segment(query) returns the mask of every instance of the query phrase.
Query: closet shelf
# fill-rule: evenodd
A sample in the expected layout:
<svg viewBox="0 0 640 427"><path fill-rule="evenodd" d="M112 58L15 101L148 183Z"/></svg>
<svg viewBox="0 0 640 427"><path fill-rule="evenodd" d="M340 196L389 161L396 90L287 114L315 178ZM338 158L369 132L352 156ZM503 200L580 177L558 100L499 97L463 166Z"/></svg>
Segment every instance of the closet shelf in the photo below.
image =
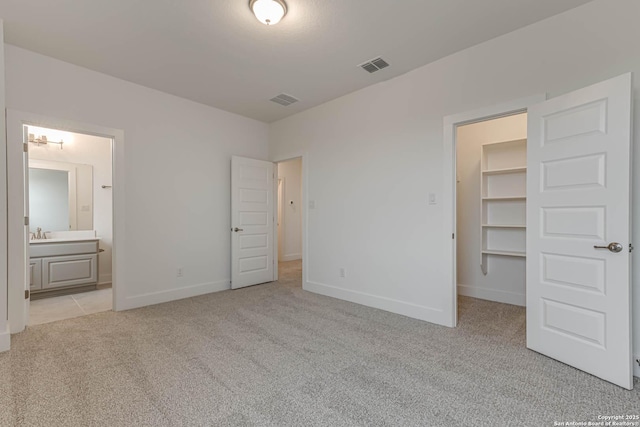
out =
<svg viewBox="0 0 640 427"><path fill-rule="evenodd" d="M491 142L482 144L484 150L491 150L495 149L500 150L505 148L503 147L522 145L526 146L527 139L525 138L523 139L519 139L502 141L498 142Z"/></svg>
<svg viewBox="0 0 640 427"><path fill-rule="evenodd" d="M516 167L512 168L508 168L496 169L486 170L482 171L482 174L486 176L489 175L497 175L506 174L519 173L526 172L527 168L525 167Z"/></svg>
<svg viewBox="0 0 640 427"><path fill-rule="evenodd" d="M494 256L511 258L511 260L522 259L526 257L525 249L526 245L526 205L527 201L526 184L527 165L526 158L526 139L483 144L481 148L480 177L480 202L481 218L480 222L481 242L481 269L483 274L487 275L490 263ZM505 259L505 263L510 262Z"/></svg>
<svg viewBox="0 0 640 427"><path fill-rule="evenodd" d="M493 255L507 256L516 257L526 257L526 252L518 251L511 251L489 250L484 250L483 249L482 254Z"/></svg>
<svg viewBox="0 0 640 427"><path fill-rule="evenodd" d="M505 201L526 200L526 196L508 196L506 197L482 197L482 200L487 201Z"/></svg>
<svg viewBox="0 0 640 427"><path fill-rule="evenodd" d="M482 227L489 228L506 228L521 229L525 229L527 225L509 224L482 224Z"/></svg>

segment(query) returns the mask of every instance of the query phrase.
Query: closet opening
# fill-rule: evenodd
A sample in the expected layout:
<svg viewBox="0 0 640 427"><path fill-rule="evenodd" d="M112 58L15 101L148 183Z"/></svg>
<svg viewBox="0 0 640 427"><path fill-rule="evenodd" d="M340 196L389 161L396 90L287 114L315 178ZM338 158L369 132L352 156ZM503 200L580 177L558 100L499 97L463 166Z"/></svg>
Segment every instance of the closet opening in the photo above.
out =
<svg viewBox="0 0 640 427"><path fill-rule="evenodd" d="M527 118L526 111L458 126L455 130L456 150L455 156L456 174L456 261L455 270L457 281L458 307L464 304L470 307L480 307L473 302L479 299L526 307L526 232Z"/></svg>

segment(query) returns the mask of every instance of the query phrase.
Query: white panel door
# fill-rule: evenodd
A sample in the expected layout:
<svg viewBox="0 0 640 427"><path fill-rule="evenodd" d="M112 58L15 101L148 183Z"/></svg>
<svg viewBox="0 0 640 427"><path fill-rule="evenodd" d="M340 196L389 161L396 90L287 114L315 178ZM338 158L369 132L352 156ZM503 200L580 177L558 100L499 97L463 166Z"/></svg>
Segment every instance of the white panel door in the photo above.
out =
<svg viewBox="0 0 640 427"><path fill-rule="evenodd" d="M275 165L270 162L234 156L232 160L231 207L232 259L232 289L273 281L274 277L274 183Z"/></svg>
<svg viewBox="0 0 640 427"><path fill-rule="evenodd" d="M627 74L556 98L528 108L527 238L527 344L529 348L628 389L633 388L631 338L630 256L630 170L631 115L631 75Z"/></svg>

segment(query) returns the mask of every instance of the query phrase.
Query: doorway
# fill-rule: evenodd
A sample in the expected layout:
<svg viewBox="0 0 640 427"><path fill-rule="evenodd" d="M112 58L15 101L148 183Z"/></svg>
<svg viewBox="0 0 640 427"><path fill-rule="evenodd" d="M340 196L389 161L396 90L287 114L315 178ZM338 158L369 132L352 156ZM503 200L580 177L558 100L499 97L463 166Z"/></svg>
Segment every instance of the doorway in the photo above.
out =
<svg viewBox="0 0 640 427"><path fill-rule="evenodd" d="M483 149L480 161L480 174L482 243L478 249L483 257L481 263L483 275L492 268L489 259L495 256L526 257L526 346L530 349L628 389L633 388L630 258L631 217L630 188L631 115L632 103L631 74L629 73L544 101L526 100L445 119L445 155L451 163L445 162L445 197L452 197L444 212L451 212L451 234L446 235L445 247L451 248L451 326L457 324L458 264L456 244L458 201L456 195L458 127L527 111L527 141L511 140L493 144ZM526 221L523 225L515 206L487 209L491 203L526 200ZM525 225L525 252L512 231ZM526 162L513 151L526 152ZM494 179L509 174L511 179Z"/></svg>
<svg viewBox="0 0 640 427"><path fill-rule="evenodd" d="M11 201L8 207L9 286L8 291L8 311L11 334L21 332L28 325L31 291L31 277L38 283L52 285L72 279L78 279L83 282L90 277L93 284L107 287L111 281L111 309L115 311L124 309L126 302L124 290L120 289L123 283L124 248L122 242L124 235L124 134L121 130L7 109L7 156L8 196ZM110 156L106 174L97 176L91 168L93 191L90 204L87 198L70 200L67 207L70 227L74 224L87 225L88 219L94 220L95 201L106 196L111 204L111 278L106 269L100 276L98 259L106 254L97 239L90 239L86 236L94 230L66 230L67 234L73 232L83 240L95 240L82 245L72 254L57 253L62 245L53 246L53 239L69 237L46 233L48 243L32 245L38 250L31 250L31 236L36 240L39 227L43 241L43 232L54 231L29 222L29 201L27 197L29 176L29 148L40 152L40 158L33 161L59 165L58 170L66 170L67 182L74 173L76 180L75 190L78 194L78 176L86 176L87 172L69 159L48 157L56 155L69 155L72 151L73 142L63 139L60 145L60 131L64 134L75 134L107 140L105 148ZM46 142L37 128L58 132L57 136L46 135ZM70 276L81 271L85 273L83 278ZM67 197L74 189L68 186ZM35 263L27 262L33 258L39 258ZM35 169L53 169L50 167L40 167ZM71 286L82 283L64 283ZM68 259L54 259L68 256ZM93 250L94 256L88 256Z"/></svg>
<svg viewBox="0 0 640 427"><path fill-rule="evenodd" d="M278 161L267 161L237 156L231 156L231 289L237 289L264 283L284 280L279 270L279 264L288 269L286 273L287 280L295 278L304 288L305 282L303 274L306 254L306 212L302 207L305 202L303 189L306 184L305 167L305 159L303 155Z"/></svg>
<svg viewBox="0 0 640 427"><path fill-rule="evenodd" d="M28 148L25 154L28 170L25 176L25 198L29 221L28 232L29 242L24 264L30 266L28 271L30 296L28 322L30 326L112 310L113 306L112 282L113 212L112 189L112 138L29 125L23 125Z"/></svg>
<svg viewBox="0 0 640 427"><path fill-rule="evenodd" d="M301 157L277 163L278 185L278 249L279 262L302 261L302 216L303 212L302 205L302 162Z"/></svg>
<svg viewBox="0 0 640 427"><path fill-rule="evenodd" d="M520 115L526 116L529 107L545 100L546 96L541 94L490 107L445 117L444 122L444 182L442 199L445 212L443 219L444 224L443 247L450 255L443 266L446 277L446 282L451 285L451 292L450 296L451 306L450 317L446 323L448 326L455 327L458 321L458 295L459 291L472 293L465 285L469 285L458 281L458 246L457 223L459 210L457 190L458 184L458 174L457 155L459 142L457 140L459 128L469 125ZM474 251L477 257L482 258L484 248L481 243L483 234L478 231L475 235L476 242L475 247L461 248L461 252ZM481 160L478 160L476 173L477 175L478 185L474 191L476 199L478 204L482 203L480 177ZM482 263L477 260L473 272L483 274L481 269ZM477 212L475 220L480 228L482 221L481 214ZM474 230L466 230L469 236L473 235ZM458 283L464 286L458 287Z"/></svg>
<svg viewBox="0 0 640 427"><path fill-rule="evenodd" d="M526 169L527 113L522 113L459 126L456 130L456 172L457 216L456 220L457 250L457 294L465 296L521 306L525 306L526 256Z"/></svg>
<svg viewBox="0 0 640 427"><path fill-rule="evenodd" d="M302 274L303 242L302 234L303 230L303 204L302 183L303 169L301 156L283 161L277 163L277 181L278 189L277 194L278 200L277 204L278 268L278 277L281 282L301 283Z"/></svg>

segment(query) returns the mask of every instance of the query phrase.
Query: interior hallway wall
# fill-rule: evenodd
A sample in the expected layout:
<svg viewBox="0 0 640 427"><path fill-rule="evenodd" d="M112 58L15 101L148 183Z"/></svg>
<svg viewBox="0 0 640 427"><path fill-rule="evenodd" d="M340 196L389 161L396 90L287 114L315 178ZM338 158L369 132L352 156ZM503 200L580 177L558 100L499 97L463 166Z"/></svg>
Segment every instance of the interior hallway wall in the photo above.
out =
<svg viewBox="0 0 640 427"><path fill-rule="evenodd" d="M305 197L316 206L308 211L307 234L309 252L305 289L439 323L446 323L451 319L442 315L441 307L452 305L451 286L442 267L451 256L442 251L444 215L443 207L439 202L443 189L443 117L543 93L553 97L631 71L635 74L633 86L635 139L633 181L636 195L640 186L640 57L638 53L640 2L636 0L596 0L582 6L457 53L393 79L366 88L271 124L270 131L271 159L287 158L293 153L305 152L307 184ZM640 358L640 268L635 268L633 274L634 339L635 353ZM634 197L634 242L640 242L640 197ZM640 266L640 249L632 253L633 266ZM390 60L393 67L392 52L376 52ZM428 193L436 195L436 205L429 204ZM346 267L346 278L340 278L339 267Z"/></svg>
<svg viewBox="0 0 640 427"><path fill-rule="evenodd" d="M278 163L278 177L284 179L284 199L282 216L281 220L282 234L283 239L279 243L281 256L280 261L290 261L297 260L302 258L302 213L303 209L302 202L302 158L297 158L287 161Z"/></svg>
<svg viewBox="0 0 640 427"><path fill-rule="evenodd" d="M480 267L482 263L481 246L481 226L482 220L481 197L481 165L482 145L488 143L523 139L527 138L527 114L522 114L476 123L457 128L457 270L458 294L525 306L525 258L490 256L488 261L490 265L487 276L483 274Z"/></svg>
<svg viewBox="0 0 640 427"><path fill-rule="evenodd" d="M99 274L98 283L103 284L111 283L112 277L112 238L113 234L112 225L112 188L103 189L101 185L112 186L112 146L111 139L84 134L72 133L72 142L66 142L63 149L54 144L40 145L30 144L29 158L33 159L82 164L91 165L93 170L92 188L93 196L93 228L100 239L100 248L105 251L99 254Z"/></svg>

